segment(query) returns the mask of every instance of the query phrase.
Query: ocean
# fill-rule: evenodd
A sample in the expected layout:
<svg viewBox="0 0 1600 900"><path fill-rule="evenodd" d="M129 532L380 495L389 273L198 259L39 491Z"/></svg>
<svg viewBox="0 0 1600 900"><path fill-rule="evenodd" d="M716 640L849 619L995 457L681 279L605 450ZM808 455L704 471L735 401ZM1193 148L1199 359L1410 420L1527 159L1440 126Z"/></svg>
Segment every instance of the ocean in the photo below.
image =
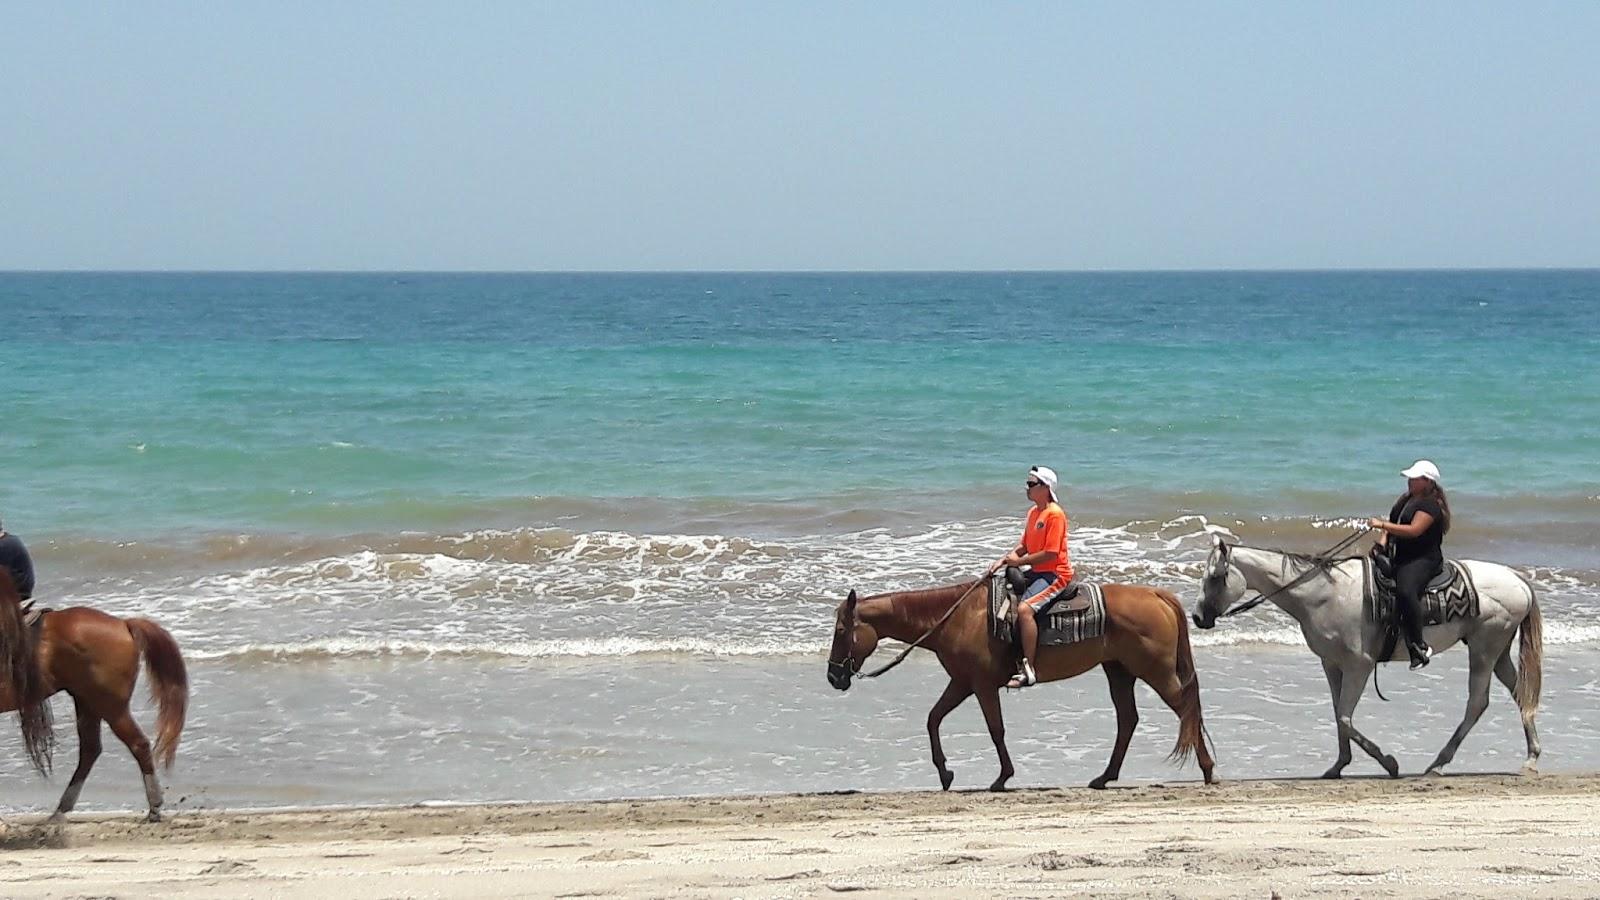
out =
<svg viewBox="0 0 1600 900"><path fill-rule="evenodd" d="M155 618L180 641L195 689L168 808L226 808L933 787L923 719L944 681L930 655L841 696L822 677L834 606L845 595L951 583L974 575L1016 538L1030 464L1061 472L1075 564L1083 577L1160 584L1194 604L1210 525L1257 544L1311 552L1336 543L1353 519L1384 514L1405 484L1398 471L1423 456L1441 465L1456 519L1447 552L1515 565L1539 586L1548 647L1542 732L1546 770L1600 769L1600 466L1600 271L1243 273L703 274L0 274L0 519L35 552L41 601ZM1221 778L1318 775L1333 758L1334 727L1323 674L1287 616L1269 606L1194 637ZM1096 674L1005 698L1017 786L1085 783L1102 769L1115 729L1102 678ZM1388 666L1380 676L1391 704L1369 696L1355 714L1366 732L1418 772L1448 737L1465 704L1465 655L1457 648L1420 674ZM69 701L58 697L59 767L49 783L29 772L14 728L0 735L2 810L53 805L76 754ZM1456 759L1455 771L1515 771L1523 751L1515 707L1500 691ZM1164 763L1176 726L1155 695L1141 688L1142 722L1124 773L1127 780L1197 779ZM997 766L975 703L948 718L944 733L959 787L986 786ZM111 735L80 809L142 809L136 769Z"/></svg>

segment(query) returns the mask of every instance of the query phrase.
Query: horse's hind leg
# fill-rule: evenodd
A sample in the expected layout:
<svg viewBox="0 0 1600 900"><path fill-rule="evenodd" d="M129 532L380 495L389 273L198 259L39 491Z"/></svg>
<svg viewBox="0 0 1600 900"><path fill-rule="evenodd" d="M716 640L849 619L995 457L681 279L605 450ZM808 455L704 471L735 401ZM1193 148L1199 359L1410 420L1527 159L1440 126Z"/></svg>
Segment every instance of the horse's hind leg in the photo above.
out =
<svg viewBox="0 0 1600 900"><path fill-rule="evenodd" d="M946 689L929 712L927 724L933 763L939 773L942 790L948 790L953 782L954 774L947 766L940 735L940 727L944 718L973 693L971 687L952 678Z"/></svg>
<svg viewBox="0 0 1600 900"><path fill-rule="evenodd" d="M1522 768L1524 774L1532 774L1537 772L1537 764L1541 751L1535 724L1531 715L1522 716L1524 726L1527 749L1527 757ZM1509 642L1495 665L1494 673L1515 698L1518 675L1515 665L1511 657L1511 646Z"/></svg>
<svg viewBox="0 0 1600 900"><path fill-rule="evenodd" d="M162 792L156 777L150 750L150 743L135 721L129 710L125 707L118 715L109 718L109 724L113 732L127 747L137 762L142 773L149 810L147 822L160 822L160 808L163 801Z"/></svg>
<svg viewBox="0 0 1600 900"><path fill-rule="evenodd" d="M102 719L89 711L82 702L74 698L77 730L79 741L79 761L51 819L58 822L74 809L83 786L102 750L101 735Z"/></svg>
<svg viewBox="0 0 1600 900"><path fill-rule="evenodd" d="M1007 782L1014 774L1014 767L1004 740L1005 732L999 696L998 687L985 684L975 692L984 716L1001 765L1000 773L990 787L991 791L1005 791Z"/></svg>
<svg viewBox="0 0 1600 900"><path fill-rule="evenodd" d="M1443 767L1451 762L1461 743L1487 708L1491 666L1486 655L1477 648L1471 648L1470 661L1468 702L1464 717L1446 745L1426 770L1427 775L1441 775Z"/></svg>
<svg viewBox="0 0 1600 900"><path fill-rule="evenodd" d="M1108 661L1102 665L1109 683L1110 694L1117 716L1117 734L1112 756L1104 772L1088 784L1093 789L1104 789L1108 783L1118 779L1125 755L1138 722L1138 712L1134 693L1135 677L1119 663Z"/></svg>

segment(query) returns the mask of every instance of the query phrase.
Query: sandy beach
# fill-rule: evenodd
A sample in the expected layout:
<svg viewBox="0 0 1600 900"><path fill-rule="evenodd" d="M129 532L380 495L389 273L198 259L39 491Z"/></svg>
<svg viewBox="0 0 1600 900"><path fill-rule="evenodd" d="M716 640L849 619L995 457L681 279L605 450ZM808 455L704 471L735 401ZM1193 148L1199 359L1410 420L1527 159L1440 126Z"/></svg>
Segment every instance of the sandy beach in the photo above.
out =
<svg viewBox="0 0 1600 900"><path fill-rule="evenodd" d="M1600 886L1600 776L1472 776L1431 779L1319 781L1239 781L1208 788L1184 781L1094 792L1079 788L1022 791L1009 794L916 792L670 799L597 803L181 814L153 827L128 816L81 817L59 828L12 817L0 835L0 894L8 897L133 896L284 897L816 897L847 893L865 896L968 897L997 891L1016 898L1073 894L1205 897L1240 896L1596 896Z"/></svg>

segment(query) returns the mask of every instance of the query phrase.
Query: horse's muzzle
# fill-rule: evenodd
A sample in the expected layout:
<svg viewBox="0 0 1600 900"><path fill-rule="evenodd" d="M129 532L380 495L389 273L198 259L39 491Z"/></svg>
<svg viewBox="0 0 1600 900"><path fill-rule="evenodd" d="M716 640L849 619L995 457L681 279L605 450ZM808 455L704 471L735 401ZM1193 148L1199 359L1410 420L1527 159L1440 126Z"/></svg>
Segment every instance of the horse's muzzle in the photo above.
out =
<svg viewBox="0 0 1600 900"><path fill-rule="evenodd" d="M1208 630L1214 627L1216 622L1216 616L1210 615L1203 617L1198 613L1193 613L1192 618L1194 623L1199 629Z"/></svg>
<svg viewBox="0 0 1600 900"><path fill-rule="evenodd" d="M831 686L841 691L846 691L850 688L853 674L847 663L829 661L828 666L828 681Z"/></svg>

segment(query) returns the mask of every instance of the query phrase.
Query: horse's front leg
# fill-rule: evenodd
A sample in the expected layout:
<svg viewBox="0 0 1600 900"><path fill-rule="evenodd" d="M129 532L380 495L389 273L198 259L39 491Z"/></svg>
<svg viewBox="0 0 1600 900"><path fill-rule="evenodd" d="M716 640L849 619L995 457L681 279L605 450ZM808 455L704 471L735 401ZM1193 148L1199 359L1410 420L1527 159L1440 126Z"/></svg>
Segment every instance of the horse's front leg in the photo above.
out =
<svg viewBox="0 0 1600 900"><path fill-rule="evenodd" d="M998 686L986 683L977 688L975 692L997 752L1001 766L999 775L990 787L991 791L1006 791L1006 784L1014 774L1014 767L1004 740L1004 726L1000 702Z"/></svg>
<svg viewBox="0 0 1600 900"><path fill-rule="evenodd" d="M1360 699L1372 670L1371 665L1359 665L1355 668L1343 669L1336 710L1341 736L1346 736L1357 744L1385 769L1391 777L1399 777L1398 763L1392 756L1385 753L1353 725L1353 712Z"/></svg>
<svg viewBox="0 0 1600 900"><path fill-rule="evenodd" d="M929 712L927 724L933 763L939 773L942 790L948 790L953 782L954 774L946 765L946 757L942 748L940 729L943 719L973 693L971 687L953 678Z"/></svg>
<svg viewBox="0 0 1600 900"><path fill-rule="evenodd" d="M1338 756L1333 766L1321 776L1326 779L1337 779L1342 776L1342 772L1352 760L1351 740L1345 729L1339 725L1339 711L1343 674L1339 667L1323 659L1322 665L1329 685L1332 705L1334 710L1338 747Z"/></svg>

